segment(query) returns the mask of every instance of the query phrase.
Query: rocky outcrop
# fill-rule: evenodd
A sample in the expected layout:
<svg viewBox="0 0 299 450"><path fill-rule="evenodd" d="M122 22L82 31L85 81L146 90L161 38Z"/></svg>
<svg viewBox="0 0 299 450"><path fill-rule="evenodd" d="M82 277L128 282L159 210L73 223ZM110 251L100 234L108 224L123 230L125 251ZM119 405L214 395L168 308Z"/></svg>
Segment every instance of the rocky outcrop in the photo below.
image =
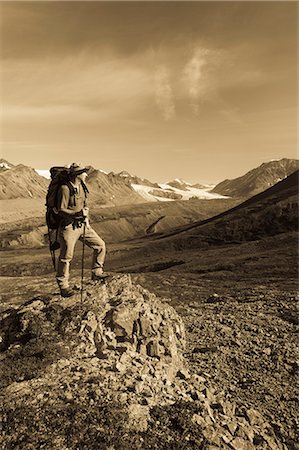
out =
<svg viewBox="0 0 299 450"><path fill-rule="evenodd" d="M3 431L4 448L46 448L59 449L88 448L119 449L136 448L183 448L179 446L166 447L183 428L189 431L178 438L191 445L184 448L267 449L283 449L276 439L271 427L257 411L239 409L221 393L217 393L209 384L205 376L190 373L184 356L185 346L185 330L182 320L166 300L161 300L140 286L132 284L129 276L120 275L112 277L105 285L88 284L81 300L80 293L64 301L57 295L50 297L37 297L17 308L10 307L1 313L1 363L3 370L1 395ZM128 439L128 432L131 440L126 447L124 439ZM112 407L115 421L110 422ZM119 434L123 436L121 444L117 441ZM158 430L163 422L163 432ZM158 447L160 440L166 443ZM155 447L152 437L156 436Z"/></svg>
<svg viewBox="0 0 299 450"><path fill-rule="evenodd" d="M18 309L3 311L1 319L1 350L8 366L11 362L14 367L16 359L20 369L16 375L14 371L7 371L5 384L18 383L24 376L25 366L31 370L35 375L50 371L52 377L59 367L59 377L62 369L68 370L70 366L80 365L88 359L98 366L98 370L107 372L107 388L110 383L115 383L114 390L109 390L109 396L119 396L119 389L122 385L127 387L127 372L131 372L130 384L138 396L145 390L150 390L149 403L155 402L154 391L151 387L154 377L160 384L159 391L165 383L171 384L178 371L183 369L185 365L183 354L185 343L185 331L181 319L167 303L163 303L152 294L138 286L133 286L128 276L119 276L111 280L106 286L88 286L82 303L79 294L67 301L62 301L59 296L52 299L37 298L26 303ZM23 359L24 354L30 359Z"/></svg>

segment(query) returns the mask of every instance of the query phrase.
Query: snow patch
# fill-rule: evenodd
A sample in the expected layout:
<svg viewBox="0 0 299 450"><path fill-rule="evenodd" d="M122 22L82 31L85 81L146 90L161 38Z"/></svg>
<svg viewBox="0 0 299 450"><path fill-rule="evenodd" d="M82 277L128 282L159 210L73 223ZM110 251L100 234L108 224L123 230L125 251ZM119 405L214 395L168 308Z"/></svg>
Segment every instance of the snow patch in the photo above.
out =
<svg viewBox="0 0 299 450"><path fill-rule="evenodd" d="M150 190L151 191L154 189L152 187L144 185L135 184L131 184L132 188L147 201L169 201L170 199L160 197L150 194Z"/></svg>
<svg viewBox="0 0 299 450"><path fill-rule="evenodd" d="M200 189L191 187L191 186L186 189L188 190L181 190L168 185L167 183L163 184L164 183L159 184L161 193L162 196L164 191L164 193L175 193L181 196L181 200L188 200L195 197L199 199L210 199L229 198L219 194L207 192L210 190L210 187L206 189ZM141 196L148 201L175 201L175 199L166 198L151 194L150 192L153 191L153 187L143 185L135 184L131 184L132 188ZM160 190L156 188L155 191Z"/></svg>
<svg viewBox="0 0 299 450"><path fill-rule="evenodd" d="M39 175L45 177L43 178L50 179L51 177L50 172L49 170L41 169L35 169L35 170Z"/></svg>
<svg viewBox="0 0 299 450"><path fill-rule="evenodd" d="M7 169L10 169L11 167L12 166L8 166L10 165L6 163L0 163L0 167Z"/></svg>

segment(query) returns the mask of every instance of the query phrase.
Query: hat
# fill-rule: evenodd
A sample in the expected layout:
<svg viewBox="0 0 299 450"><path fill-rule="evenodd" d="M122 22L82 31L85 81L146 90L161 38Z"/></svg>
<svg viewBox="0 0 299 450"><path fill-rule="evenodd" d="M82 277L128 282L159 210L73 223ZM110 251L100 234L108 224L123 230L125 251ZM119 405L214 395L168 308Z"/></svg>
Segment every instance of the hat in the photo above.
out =
<svg viewBox="0 0 299 450"><path fill-rule="evenodd" d="M70 174L79 175L85 172L88 173L88 168L85 167L81 165L76 163L72 163L69 168L69 170Z"/></svg>

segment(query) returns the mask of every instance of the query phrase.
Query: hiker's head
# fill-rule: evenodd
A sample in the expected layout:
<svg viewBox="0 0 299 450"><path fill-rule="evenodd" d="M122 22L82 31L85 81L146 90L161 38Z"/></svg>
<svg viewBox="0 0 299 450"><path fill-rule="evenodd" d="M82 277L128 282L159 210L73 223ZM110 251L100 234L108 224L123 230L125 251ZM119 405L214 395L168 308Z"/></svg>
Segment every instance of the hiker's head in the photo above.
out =
<svg viewBox="0 0 299 450"><path fill-rule="evenodd" d="M88 174L88 169L85 167L81 165L76 163L72 163L69 169L69 175L71 180L73 181L77 178L83 181L85 181L86 178Z"/></svg>

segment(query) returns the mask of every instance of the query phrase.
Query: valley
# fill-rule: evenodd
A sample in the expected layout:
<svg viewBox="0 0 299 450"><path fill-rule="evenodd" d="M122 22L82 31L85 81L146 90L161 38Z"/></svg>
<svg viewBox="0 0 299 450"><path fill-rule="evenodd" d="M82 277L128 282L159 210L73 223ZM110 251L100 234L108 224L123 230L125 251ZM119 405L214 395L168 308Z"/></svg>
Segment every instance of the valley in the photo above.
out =
<svg viewBox="0 0 299 450"><path fill-rule="evenodd" d="M189 201L163 202L150 202L119 206L108 207L98 206L91 202L91 222L96 231L109 243L116 242L146 234L165 230L180 225L187 224L213 216L240 203L241 199L218 199L206 200L194 199ZM24 247L41 247L47 243L45 220L45 206L41 200L17 199L13 200L0 200L0 247L5 248Z"/></svg>

